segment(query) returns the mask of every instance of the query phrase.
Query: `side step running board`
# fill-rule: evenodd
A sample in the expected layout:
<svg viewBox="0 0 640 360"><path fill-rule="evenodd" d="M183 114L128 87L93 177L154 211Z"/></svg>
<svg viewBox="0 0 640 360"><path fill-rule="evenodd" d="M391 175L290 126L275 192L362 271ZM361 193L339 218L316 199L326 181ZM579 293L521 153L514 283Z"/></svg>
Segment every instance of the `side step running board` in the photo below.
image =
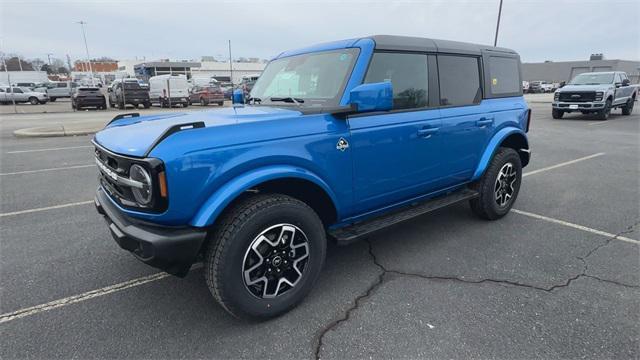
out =
<svg viewBox="0 0 640 360"><path fill-rule="evenodd" d="M463 189L449 194L431 199L419 204L406 207L398 211L368 220L329 231L329 234L335 238L339 244L343 244L351 242L377 231L390 226L413 218L444 207L463 201L472 199L480 195L476 191L469 189Z"/></svg>

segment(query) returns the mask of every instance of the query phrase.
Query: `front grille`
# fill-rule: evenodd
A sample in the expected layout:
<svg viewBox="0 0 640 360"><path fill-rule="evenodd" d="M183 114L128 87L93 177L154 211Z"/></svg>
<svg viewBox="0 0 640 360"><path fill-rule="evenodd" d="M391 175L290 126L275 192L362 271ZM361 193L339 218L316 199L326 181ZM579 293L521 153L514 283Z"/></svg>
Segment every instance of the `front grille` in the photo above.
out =
<svg viewBox="0 0 640 360"><path fill-rule="evenodd" d="M568 102L590 102L595 101L595 96L596 98L595 92L560 92L559 97L559 101Z"/></svg>

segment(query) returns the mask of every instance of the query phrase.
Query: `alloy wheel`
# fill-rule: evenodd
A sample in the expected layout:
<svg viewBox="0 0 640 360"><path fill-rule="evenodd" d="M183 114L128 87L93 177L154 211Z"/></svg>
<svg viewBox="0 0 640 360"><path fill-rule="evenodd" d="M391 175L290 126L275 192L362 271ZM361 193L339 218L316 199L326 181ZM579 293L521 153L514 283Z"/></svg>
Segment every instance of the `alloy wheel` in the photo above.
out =
<svg viewBox="0 0 640 360"><path fill-rule="evenodd" d="M494 191L494 199L496 203L499 207L503 207L507 206L513 197L515 191L515 187L517 179L517 174L512 162L508 162L503 165L499 172L495 182Z"/></svg>
<svg viewBox="0 0 640 360"><path fill-rule="evenodd" d="M307 236L301 229L291 224L279 224L270 227L263 231L253 240L245 254L243 262L243 277L245 286L250 293L259 298L274 298L281 295L294 288L301 281L309 256L309 245Z"/></svg>

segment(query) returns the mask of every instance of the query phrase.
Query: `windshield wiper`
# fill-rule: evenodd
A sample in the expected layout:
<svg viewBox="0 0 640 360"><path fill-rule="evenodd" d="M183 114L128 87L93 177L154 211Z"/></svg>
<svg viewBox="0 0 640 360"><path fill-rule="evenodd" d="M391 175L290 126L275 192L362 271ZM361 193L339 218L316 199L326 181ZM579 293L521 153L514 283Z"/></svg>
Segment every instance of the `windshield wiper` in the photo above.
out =
<svg viewBox="0 0 640 360"><path fill-rule="evenodd" d="M255 104L257 102L259 104L261 103L262 99L255 97L250 97L247 99L247 103L250 104Z"/></svg>
<svg viewBox="0 0 640 360"><path fill-rule="evenodd" d="M272 97L268 99L273 102L283 102L294 103L299 106L300 106L300 104L304 103L304 99L300 98L288 97Z"/></svg>

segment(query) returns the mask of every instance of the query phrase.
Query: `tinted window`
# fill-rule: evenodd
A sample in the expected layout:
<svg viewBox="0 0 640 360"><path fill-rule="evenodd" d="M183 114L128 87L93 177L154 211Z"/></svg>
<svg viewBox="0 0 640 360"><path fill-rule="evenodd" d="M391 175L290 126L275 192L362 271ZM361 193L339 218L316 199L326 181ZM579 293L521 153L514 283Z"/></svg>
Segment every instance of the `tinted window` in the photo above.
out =
<svg viewBox="0 0 640 360"><path fill-rule="evenodd" d="M1 88L0 87L0 92L5 92L5 90Z"/></svg>
<svg viewBox="0 0 640 360"><path fill-rule="evenodd" d="M520 88L518 63L516 58L496 57L491 56L489 61L489 65L491 93L495 95L505 94L520 93Z"/></svg>
<svg viewBox="0 0 640 360"><path fill-rule="evenodd" d="M13 93L22 93L24 92L20 89L18 88L14 88L12 89Z"/></svg>
<svg viewBox="0 0 640 360"><path fill-rule="evenodd" d="M393 93L393 109L399 109L416 108L428 106L428 92L427 59L427 55L417 54L387 53L375 53L372 58L364 83L371 83L384 82L388 81L392 83Z"/></svg>
<svg viewBox="0 0 640 360"><path fill-rule="evenodd" d="M479 71L478 58L472 57L442 55L438 55L438 64L439 72L441 105L456 105L454 106L475 104L480 102L482 95Z"/></svg>

